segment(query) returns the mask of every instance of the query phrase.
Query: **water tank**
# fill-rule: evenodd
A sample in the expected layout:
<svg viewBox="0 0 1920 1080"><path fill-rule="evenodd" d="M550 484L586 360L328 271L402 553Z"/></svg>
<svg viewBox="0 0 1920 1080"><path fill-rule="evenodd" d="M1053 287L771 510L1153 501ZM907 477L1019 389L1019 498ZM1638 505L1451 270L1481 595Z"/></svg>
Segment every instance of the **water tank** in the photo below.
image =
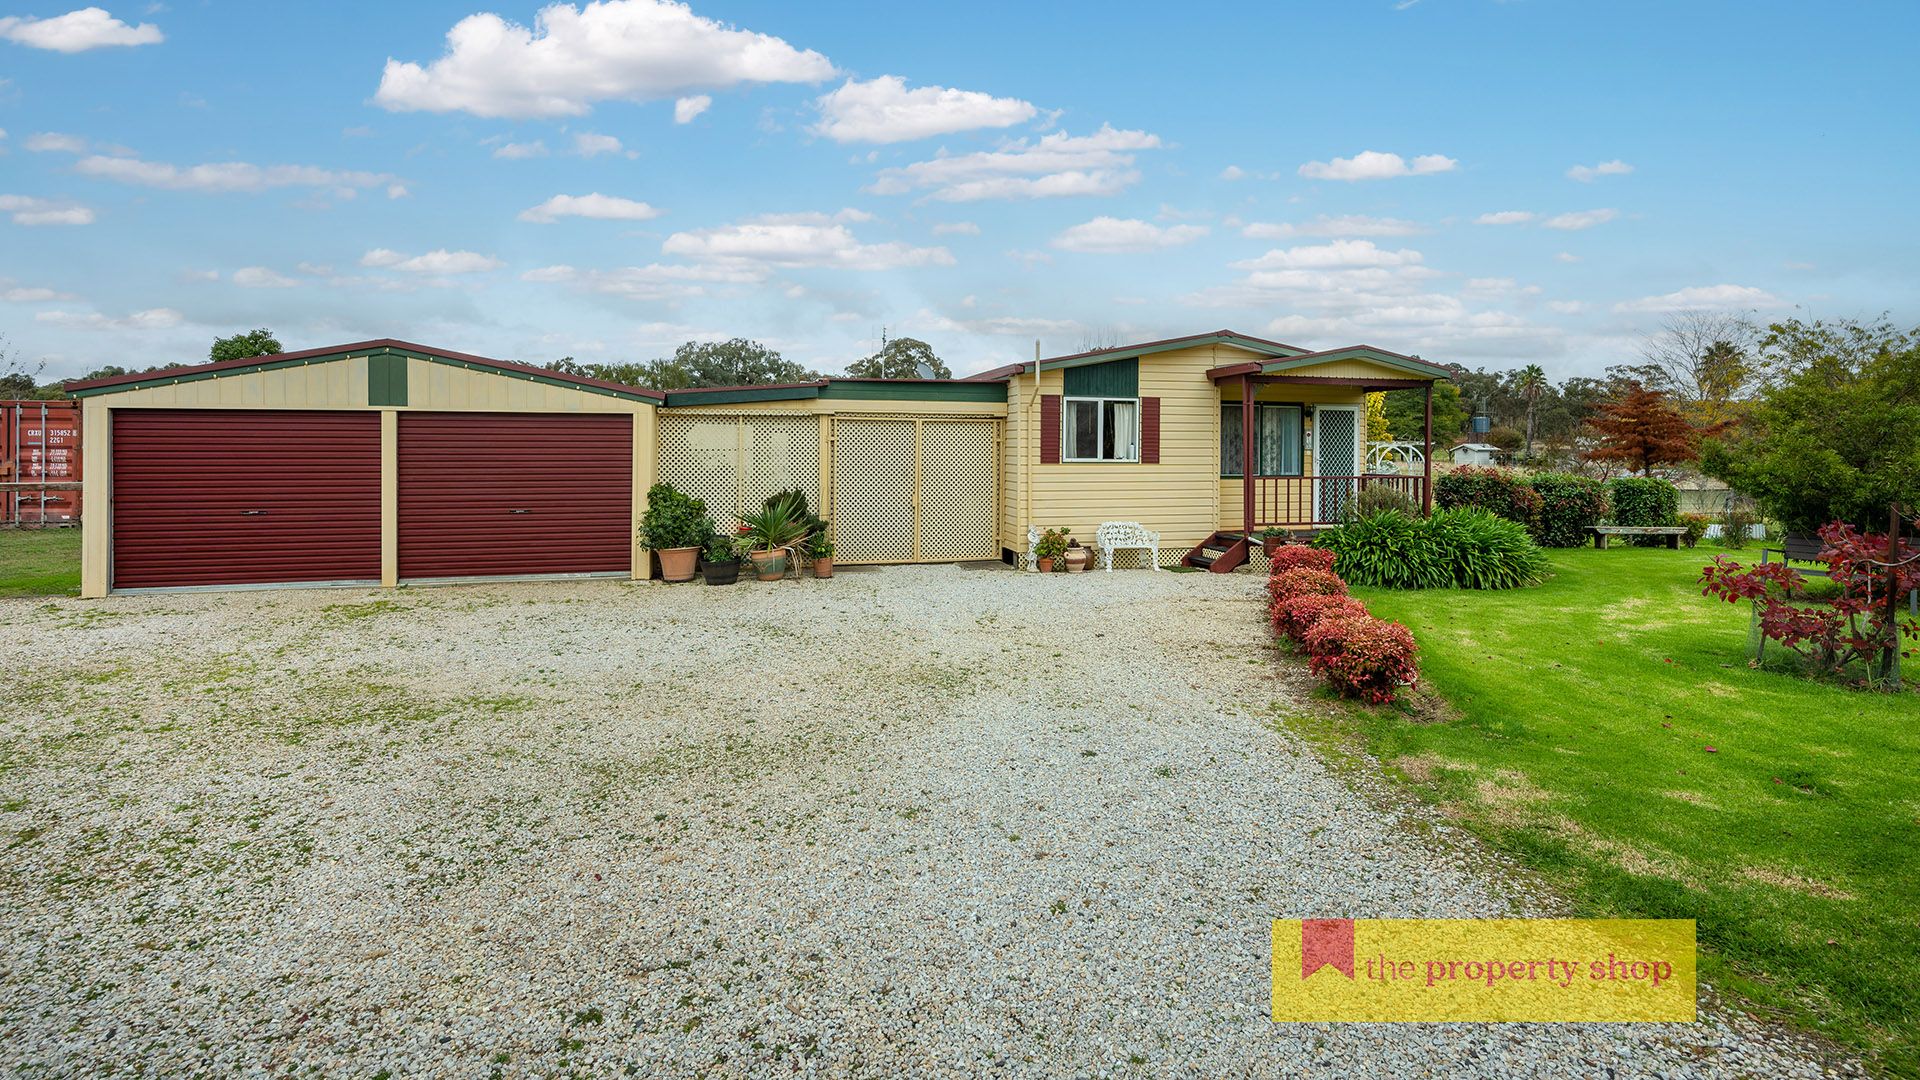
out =
<svg viewBox="0 0 1920 1080"><path fill-rule="evenodd" d="M1471 418L1471 429L1474 434L1479 435L1486 435L1490 430L1490 418L1484 415L1476 415Z"/></svg>

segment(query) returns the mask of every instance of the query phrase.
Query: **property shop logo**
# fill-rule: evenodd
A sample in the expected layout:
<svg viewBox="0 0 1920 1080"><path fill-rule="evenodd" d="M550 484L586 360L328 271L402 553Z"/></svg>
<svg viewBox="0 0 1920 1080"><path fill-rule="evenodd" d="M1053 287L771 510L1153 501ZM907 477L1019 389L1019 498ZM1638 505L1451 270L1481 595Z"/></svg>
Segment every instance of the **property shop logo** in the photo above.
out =
<svg viewBox="0 0 1920 1080"><path fill-rule="evenodd" d="M1273 1018L1277 1021L1690 1021L1695 1018L1695 923L1690 920L1388 920L1310 919L1274 921L1272 933Z"/></svg>

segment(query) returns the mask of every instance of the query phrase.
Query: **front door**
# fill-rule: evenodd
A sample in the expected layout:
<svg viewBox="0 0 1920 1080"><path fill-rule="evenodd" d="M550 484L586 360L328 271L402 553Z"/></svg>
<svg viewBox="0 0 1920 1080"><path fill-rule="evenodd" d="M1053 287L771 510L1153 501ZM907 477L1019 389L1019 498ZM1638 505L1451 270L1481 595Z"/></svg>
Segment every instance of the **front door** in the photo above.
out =
<svg viewBox="0 0 1920 1080"><path fill-rule="evenodd" d="M1342 519L1356 494L1362 458L1359 405L1318 405L1316 411L1314 430L1314 520L1316 524L1337 522Z"/></svg>

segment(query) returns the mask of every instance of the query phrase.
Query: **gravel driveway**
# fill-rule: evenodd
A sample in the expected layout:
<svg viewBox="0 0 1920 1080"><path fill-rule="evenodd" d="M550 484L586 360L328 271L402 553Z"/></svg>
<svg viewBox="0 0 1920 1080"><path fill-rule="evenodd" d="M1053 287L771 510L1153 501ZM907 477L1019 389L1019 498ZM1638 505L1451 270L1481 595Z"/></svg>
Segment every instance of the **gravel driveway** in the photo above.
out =
<svg viewBox="0 0 1920 1080"><path fill-rule="evenodd" d="M1551 899L1516 896L1499 866L1446 829L1332 773L1273 718L1300 696L1265 648L1256 579L1138 572L1041 578L973 567L918 567L730 589L595 582L469 586L396 592L294 591L124 597L101 602L0 602L0 1038L0 1071L23 1076L149 1074L803 1076L1820 1075L1810 1057L1744 1023L1682 1026L1276 1025L1268 1020L1269 919L1310 916L1473 916L1552 911Z"/></svg>

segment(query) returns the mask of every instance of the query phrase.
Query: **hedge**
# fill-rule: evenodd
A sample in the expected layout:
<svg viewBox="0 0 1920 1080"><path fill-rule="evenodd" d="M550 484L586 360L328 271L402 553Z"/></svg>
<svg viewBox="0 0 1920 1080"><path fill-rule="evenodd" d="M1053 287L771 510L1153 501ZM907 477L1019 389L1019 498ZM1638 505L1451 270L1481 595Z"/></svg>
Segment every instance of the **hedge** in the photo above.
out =
<svg viewBox="0 0 1920 1080"><path fill-rule="evenodd" d="M1678 489L1670 481L1652 477L1622 477L1609 482L1608 494L1612 509L1612 524L1626 526L1675 526L1680 524L1678 513L1679 503ZM1638 546L1652 546L1664 544L1666 539L1659 537L1631 537Z"/></svg>
<svg viewBox="0 0 1920 1080"><path fill-rule="evenodd" d="M1606 486L1594 479L1567 473L1544 472L1533 475L1529 484L1541 499L1538 527L1532 531L1537 542L1545 547L1577 547L1591 539L1589 528L1603 522L1610 510Z"/></svg>
<svg viewBox="0 0 1920 1080"><path fill-rule="evenodd" d="M1520 473L1502 468L1463 466L1439 477L1435 483L1435 502L1440 509L1479 507L1525 527L1531 532L1537 531L1540 523L1541 497Z"/></svg>

